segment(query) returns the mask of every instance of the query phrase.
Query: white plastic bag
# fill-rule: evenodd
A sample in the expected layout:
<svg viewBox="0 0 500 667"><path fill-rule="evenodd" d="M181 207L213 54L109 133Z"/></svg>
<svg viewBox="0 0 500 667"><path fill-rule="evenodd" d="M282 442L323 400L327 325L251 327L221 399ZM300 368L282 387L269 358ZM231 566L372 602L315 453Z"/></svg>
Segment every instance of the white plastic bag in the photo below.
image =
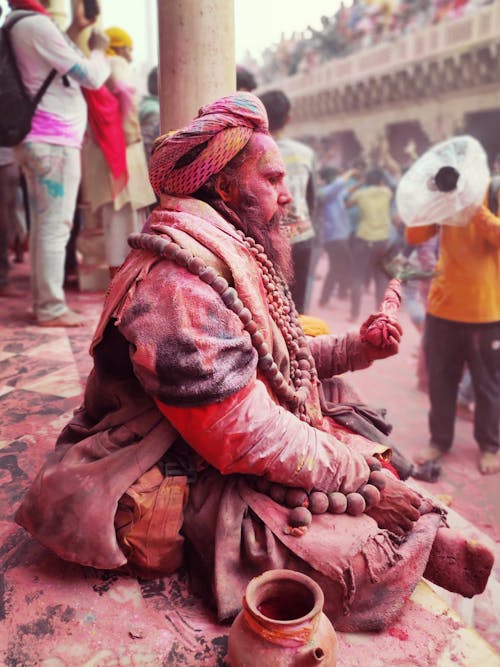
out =
<svg viewBox="0 0 500 667"><path fill-rule="evenodd" d="M399 215L407 226L419 226L431 224L462 226L468 223L472 214L477 210L484 200L490 179L490 175L486 153L480 143L471 136L461 135L435 145L420 157L401 178L396 191L396 203Z"/></svg>

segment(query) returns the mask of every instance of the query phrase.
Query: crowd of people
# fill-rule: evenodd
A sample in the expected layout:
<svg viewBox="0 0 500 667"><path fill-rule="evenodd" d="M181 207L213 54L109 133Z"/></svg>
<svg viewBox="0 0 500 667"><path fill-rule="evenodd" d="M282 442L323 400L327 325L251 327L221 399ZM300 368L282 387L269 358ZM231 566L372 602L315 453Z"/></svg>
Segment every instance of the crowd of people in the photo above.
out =
<svg viewBox="0 0 500 667"><path fill-rule="evenodd" d="M10 0L12 11L6 19L13 51L21 77L32 97L50 74L54 73L34 112L31 128L21 143L12 148L2 147L0 157L0 296L15 297L17 292L10 287L8 277L11 252L29 246L30 272L34 319L40 327L70 327L83 325L83 318L67 306L64 287L76 271L76 241L82 220L82 205L94 217L103 236L104 256L111 276L122 263L128 251L127 235L142 229L150 206L157 201L149 183L147 164L152 138L159 133L159 103L154 107L154 94L141 101L130 68L133 50L133 39L126 31L118 27L92 31L88 39L88 57L76 47L94 21L85 16L83 3L77 3L70 26L64 33L50 18L47 0ZM157 93L156 70L150 74L149 87ZM17 10L30 10L19 21Z"/></svg>
<svg viewBox="0 0 500 667"><path fill-rule="evenodd" d="M328 150L321 155L317 176L318 184L313 216L316 234L316 260L324 253L329 263L320 290L318 306L327 308L332 299L350 299L350 322L358 322L369 287L373 284L374 308L381 303L388 276L396 276L403 280L405 307L421 338L416 371L416 388L429 394L431 405L429 416L430 444L416 460L415 477L434 482L439 476L443 456L452 446L456 414L474 422L474 436L480 449L478 468L485 474L498 472L500 373L497 345L493 342L499 337L500 305L499 275L500 231L498 196L500 155L492 160L489 194L482 207L465 227L433 224L411 228L406 227L398 209L395 197L400 179L418 158L414 141L410 140L405 151L407 158L401 165L392 157L387 140L382 138L368 156L358 156L349 168L341 169L328 163ZM310 266L309 281L313 281L316 264ZM449 139L458 142L472 139Z"/></svg>
<svg viewBox="0 0 500 667"><path fill-rule="evenodd" d="M330 16L325 15L321 17L321 29L316 29L309 26L301 32L295 32L289 37L283 36L278 44L265 49L259 61L249 55L244 64L254 71L260 84L265 84L299 73L304 73L333 58L340 58L384 42L397 39L414 31L432 25L464 16L482 6L489 4L494 0L354 0L349 4L342 2L337 12Z"/></svg>
<svg viewBox="0 0 500 667"><path fill-rule="evenodd" d="M78 5L66 34L62 33L49 16L46 0L39 3L34 0L11 0L12 9L29 9L33 11L16 22L15 10L7 16L5 25L15 22L9 30L10 39L20 75L30 95L34 97L46 81L50 81L34 112L30 129L24 140L10 152L10 159L22 170L26 185L29 207L29 241L33 311L37 323L41 326L77 326L82 323L81 318L67 306L63 289L66 248L72 230L81 175L81 147L87 123L87 105L82 93L83 89L100 90L111 72L104 53L108 43L101 35L93 34L89 58L72 46L91 23L85 18L83 5ZM8 233L3 233L1 254L5 256ZM12 189L14 181L10 180L8 186ZM4 289L8 287L5 276Z"/></svg>

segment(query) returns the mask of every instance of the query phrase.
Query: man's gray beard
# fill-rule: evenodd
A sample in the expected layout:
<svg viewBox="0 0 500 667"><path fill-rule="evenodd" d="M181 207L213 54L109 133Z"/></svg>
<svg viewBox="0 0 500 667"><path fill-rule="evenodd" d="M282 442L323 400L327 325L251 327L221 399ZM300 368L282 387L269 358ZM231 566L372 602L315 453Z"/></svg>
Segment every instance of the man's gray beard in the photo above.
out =
<svg viewBox="0 0 500 667"><path fill-rule="evenodd" d="M257 199L253 194L242 192L242 205L235 211L241 221L242 231L263 246L265 252L277 272L286 282L290 286L294 279L291 246L288 238L281 223L284 216L284 211L277 212L268 223L264 221L261 208Z"/></svg>

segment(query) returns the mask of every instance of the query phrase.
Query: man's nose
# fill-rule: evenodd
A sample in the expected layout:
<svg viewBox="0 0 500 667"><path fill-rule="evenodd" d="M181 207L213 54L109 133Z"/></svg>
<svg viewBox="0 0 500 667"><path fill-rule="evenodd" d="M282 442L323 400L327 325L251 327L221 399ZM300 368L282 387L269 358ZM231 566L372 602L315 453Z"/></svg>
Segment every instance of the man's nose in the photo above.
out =
<svg viewBox="0 0 500 667"><path fill-rule="evenodd" d="M288 204L291 202L292 198L290 192L286 186L283 186L280 193L279 192L278 201L279 205L283 206Z"/></svg>

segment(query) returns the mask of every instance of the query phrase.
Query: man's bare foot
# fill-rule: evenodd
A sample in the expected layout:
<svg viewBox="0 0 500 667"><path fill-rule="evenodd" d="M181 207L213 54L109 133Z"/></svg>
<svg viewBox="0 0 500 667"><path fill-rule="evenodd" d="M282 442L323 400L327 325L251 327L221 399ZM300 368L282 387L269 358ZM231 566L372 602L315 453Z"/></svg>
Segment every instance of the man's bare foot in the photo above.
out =
<svg viewBox="0 0 500 667"><path fill-rule="evenodd" d="M494 561L494 556L491 550L484 544L472 539L463 537L457 530L443 527L438 529L431 551L429 559L423 576L439 586L451 592L455 592L469 598L484 592Z"/></svg>
<svg viewBox="0 0 500 667"><path fill-rule="evenodd" d="M414 457L415 462L420 465L428 462L429 461L436 461L443 456L443 451L431 445L426 447L423 451L416 455Z"/></svg>
<svg viewBox="0 0 500 667"><path fill-rule="evenodd" d="M500 457L498 453L488 452L482 452L479 458L479 462L478 466L480 471L483 475L495 474L500 472Z"/></svg>
<svg viewBox="0 0 500 667"><path fill-rule="evenodd" d="M74 311L68 310L67 312L57 318L54 318L50 320L42 321L38 321L37 325L41 327L77 327L85 325L85 319L80 315Z"/></svg>

